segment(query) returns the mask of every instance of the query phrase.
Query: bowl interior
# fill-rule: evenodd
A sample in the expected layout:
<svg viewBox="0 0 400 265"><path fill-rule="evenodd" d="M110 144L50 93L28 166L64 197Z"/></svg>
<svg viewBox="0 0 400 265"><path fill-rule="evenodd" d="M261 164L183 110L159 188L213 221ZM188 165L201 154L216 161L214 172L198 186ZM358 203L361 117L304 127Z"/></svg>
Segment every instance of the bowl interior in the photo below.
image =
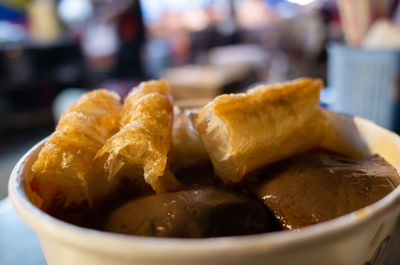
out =
<svg viewBox="0 0 400 265"><path fill-rule="evenodd" d="M377 202L362 209L330 221L303 228L299 231L282 231L262 234L234 237L199 239L181 239L141 237L109 233L75 226L52 217L39 209L27 197L26 182L30 169L38 154L42 145L46 139L44 139L27 152L16 165L11 175L9 185L9 194L12 202L17 211L22 217L39 235L43 234L53 237L58 237L67 244L77 245L82 248L109 253L126 253L126 249L136 249L137 256L144 253L162 257L165 253L180 255L186 251L192 255L206 255L223 250L236 251L243 251L249 254L260 251L267 252L283 252L290 248L323 243L339 237L344 237L360 231L372 221L385 218L389 215L397 214L400 210L400 187L396 188L393 192ZM378 153L395 167L400 173L400 137L393 133L380 127L373 123L361 118L347 116L331 112L325 112L333 125L323 142L323 146L330 149L356 155L363 155Z"/></svg>

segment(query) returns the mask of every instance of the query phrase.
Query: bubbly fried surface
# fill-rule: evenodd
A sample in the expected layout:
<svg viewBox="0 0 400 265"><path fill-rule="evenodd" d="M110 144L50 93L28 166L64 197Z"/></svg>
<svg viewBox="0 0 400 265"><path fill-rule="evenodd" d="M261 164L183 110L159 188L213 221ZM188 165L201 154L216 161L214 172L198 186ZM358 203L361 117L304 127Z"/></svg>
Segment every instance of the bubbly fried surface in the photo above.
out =
<svg viewBox="0 0 400 265"><path fill-rule="evenodd" d="M71 205L80 205L86 201L90 204L101 204L117 190L122 188L137 196L143 194L142 189L159 192L175 191L184 188L184 184L180 183L173 173L186 168L195 168L201 165L209 166L210 157L215 171L226 184L241 182L249 172L256 170L268 164L288 157L296 153L313 148L319 143L323 133L324 116L318 106L321 81L310 79L300 79L295 81L272 85L257 86L246 93L219 96L201 110L180 110L176 108L176 120L173 125L174 115L171 93L165 80L143 82L131 91L121 106L119 97L115 93L104 90L98 90L85 94L63 114L56 129L44 146L32 168L33 173L29 181L30 187L44 202L44 208L55 203L64 207Z"/></svg>
<svg viewBox="0 0 400 265"><path fill-rule="evenodd" d="M215 171L225 183L236 183L242 181L246 174L268 164L288 157L296 153L310 149L318 144L322 136L322 129L324 118L319 106L319 98L322 87L322 81L304 78L290 82L268 85L260 85L244 93L237 94L221 95L204 107L200 113L197 122L197 128L214 166Z"/></svg>
<svg viewBox="0 0 400 265"><path fill-rule="evenodd" d="M173 117L172 99L166 80L143 82L137 87L132 90L126 98L121 112L120 131L110 138L97 154L97 158L106 157L106 161L104 167L109 180L117 177L142 178L156 190L163 190L160 186L161 179L164 174L167 163L167 155L170 148Z"/></svg>
<svg viewBox="0 0 400 265"><path fill-rule="evenodd" d="M119 96L115 93L103 89L101 90L95 90L84 94L61 116L55 131L49 138L43 147L37 159L31 168L33 173L30 176L29 182L33 192L37 193L43 200L42 208L49 208L55 199L59 205L66 206L73 204L80 204L86 200L90 200L90 195L88 190L89 172L93 163L93 160L97 152L111 135L118 129L119 113L121 105Z"/></svg>
<svg viewBox="0 0 400 265"><path fill-rule="evenodd" d="M171 155L172 159L171 166L173 170L177 170L200 164L203 164L209 162L209 157L206 149L200 139L199 134L196 128L196 122L200 109L185 109L181 110L180 108L175 106L174 111L174 121L172 135Z"/></svg>

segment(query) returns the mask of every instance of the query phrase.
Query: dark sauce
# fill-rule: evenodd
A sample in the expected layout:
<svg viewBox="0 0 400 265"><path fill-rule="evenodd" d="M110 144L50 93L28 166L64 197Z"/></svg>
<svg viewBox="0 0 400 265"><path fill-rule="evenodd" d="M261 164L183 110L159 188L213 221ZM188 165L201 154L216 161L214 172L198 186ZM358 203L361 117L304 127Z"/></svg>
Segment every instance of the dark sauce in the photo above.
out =
<svg viewBox="0 0 400 265"><path fill-rule="evenodd" d="M83 209L67 209L50 212L53 216L69 223L88 228L112 232L143 236L164 237L197 238L244 235L271 232L286 229L297 229L313 224L329 220L356 210L375 202L393 190L399 183L399 177L395 169L381 157L375 155L368 158L351 158L323 150L318 150L294 156L251 173L246 182L230 187L223 186L215 175L211 164L205 164L173 172L186 188L180 191L161 194L155 194L142 182L139 189L133 189L139 185L132 183L123 183L116 193L109 197L105 204L91 212Z"/></svg>

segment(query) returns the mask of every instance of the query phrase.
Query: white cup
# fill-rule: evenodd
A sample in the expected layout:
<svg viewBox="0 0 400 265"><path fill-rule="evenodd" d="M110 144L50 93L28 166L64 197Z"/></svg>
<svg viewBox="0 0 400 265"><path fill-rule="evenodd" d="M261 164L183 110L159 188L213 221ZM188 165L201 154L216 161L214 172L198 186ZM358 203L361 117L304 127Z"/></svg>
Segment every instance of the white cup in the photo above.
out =
<svg viewBox="0 0 400 265"><path fill-rule="evenodd" d="M388 243L400 211L400 187L398 187L384 198L373 204L354 212L330 221L306 227L298 231L283 231L245 236L201 239L182 239L142 237L109 233L75 226L54 218L34 206L28 199L25 192L27 174L44 141L42 141L33 147L22 157L13 170L9 183L9 194L16 211L34 229L38 236L47 261L49 265L69 265L73 264L98 265L124 265L128 264L147 265L180 265L187 264L196 265L245 264L250 265L267 264L298 265L323 264L327 265L334 264L380 264L385 255ZM360 153L378 153L394 166L400 173L400 137L393 133L365 119L327 112L328 117L334 125L324 142L324 145Z"/></svg>

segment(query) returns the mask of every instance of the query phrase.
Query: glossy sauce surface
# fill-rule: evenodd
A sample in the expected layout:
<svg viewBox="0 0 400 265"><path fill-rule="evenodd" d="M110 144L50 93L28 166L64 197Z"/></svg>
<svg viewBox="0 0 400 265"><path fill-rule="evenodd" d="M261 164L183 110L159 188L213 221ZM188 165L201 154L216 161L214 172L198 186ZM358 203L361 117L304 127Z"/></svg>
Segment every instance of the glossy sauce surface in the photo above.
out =
<svg viewBox="0 0 400 265"><path fill-rule="evenodd" d="M143 236L193 238L228 236L262 233L285 229L290 230L330 220L374 203L392 191L399 183L399 177L395 169L381 157L376 155L363 159L355 159L320 151L314 151L297 155L269 166L257 174L258 182L244 183L235 187L224 187L213 178L212 167L208 166L184 170L179 172L178 176L186 188L180 191L156 194L148 193L140 195L132 194L131 189L122 188L99 210L95 212L82 211L68 212L57 212L54 216L65 221L82 226L111 232Z"/></svg>
<svg viewBox="0 0 400 265"><path fill-rule="evenodd" d="M201 188L161 194L153 195L144 198L133 200L123 205L111 213L106 220L104 230L112 232L146 236L196 238L250 234L266 232L272 230L270 218L265 208L256 200L232 191L210 187Z"/></svg>
<svg viewBox="0 0 400 265"><path fill-rule="evenodd" d="M377 155L364 159L354 159L327 153L317 152L301 154L276 164L264 173L264 180L255 190L257 196L274 214L284 229L295 229L325 221L341 216L364 207L377 201L389 193L399 184L397 171L382 158Z"/></svg>

